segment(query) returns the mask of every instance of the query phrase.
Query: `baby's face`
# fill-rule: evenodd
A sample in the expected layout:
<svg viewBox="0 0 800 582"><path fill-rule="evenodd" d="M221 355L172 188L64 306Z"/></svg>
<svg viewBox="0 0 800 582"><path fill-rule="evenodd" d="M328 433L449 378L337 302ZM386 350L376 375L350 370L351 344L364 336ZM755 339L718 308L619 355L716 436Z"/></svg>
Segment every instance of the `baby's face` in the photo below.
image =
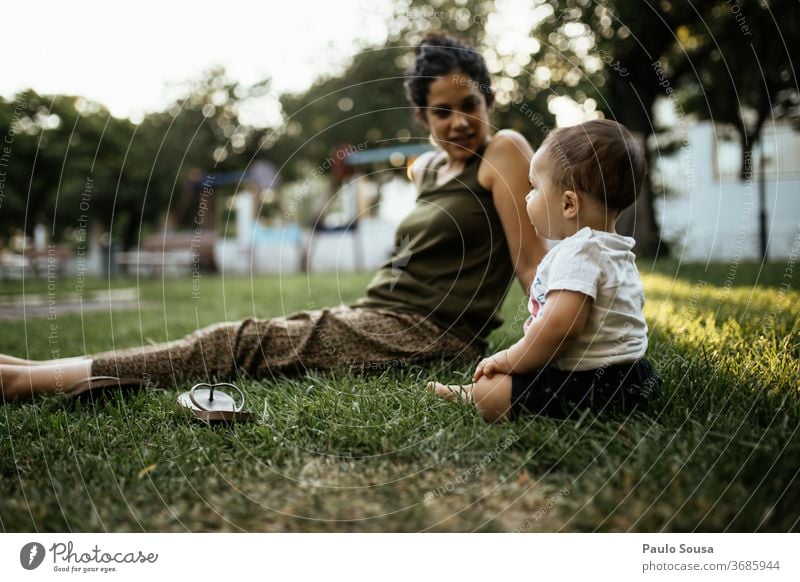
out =
<svg viewBox="0 0 800 582"><path fill-rule="evenodd" d="M552 163L549 155L545 154L545 149L540 148L535 154L531 162L529 177L532 189L526 197L526 204L529 217L539 236L553 240L565 238L563 232L568 224L562 213L562 193L551 178Z"/></svg>

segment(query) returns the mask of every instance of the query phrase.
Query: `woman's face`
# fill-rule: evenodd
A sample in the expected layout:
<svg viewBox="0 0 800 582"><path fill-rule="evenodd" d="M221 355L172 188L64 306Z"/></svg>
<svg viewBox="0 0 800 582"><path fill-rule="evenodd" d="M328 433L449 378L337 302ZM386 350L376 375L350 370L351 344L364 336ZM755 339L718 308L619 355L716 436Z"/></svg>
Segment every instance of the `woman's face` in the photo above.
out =
<svg viewBox="0 0 800 582"><path fill-rule="evenodd" d="M446 152L451 161L468 160L481 147L488 137L489 127L489 113L484 96L476 82L469 77L455 71L443 77L437 78L430 84L427 97L427 107L418 112L437 145Z"/></svg>

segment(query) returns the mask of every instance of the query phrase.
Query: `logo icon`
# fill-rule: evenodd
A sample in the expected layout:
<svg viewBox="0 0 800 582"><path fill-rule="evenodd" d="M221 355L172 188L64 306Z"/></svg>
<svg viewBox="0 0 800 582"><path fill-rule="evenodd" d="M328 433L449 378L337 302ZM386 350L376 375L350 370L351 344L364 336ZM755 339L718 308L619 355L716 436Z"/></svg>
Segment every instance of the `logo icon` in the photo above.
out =
<svg viewBox="0 0 800 582"><path fill-rule="evenodd" d="M35 542L30 542L23 546L20 552L20 562L23 568L27 570L33 570L40 566L45 557L45 549L42 544Z"/></svg>

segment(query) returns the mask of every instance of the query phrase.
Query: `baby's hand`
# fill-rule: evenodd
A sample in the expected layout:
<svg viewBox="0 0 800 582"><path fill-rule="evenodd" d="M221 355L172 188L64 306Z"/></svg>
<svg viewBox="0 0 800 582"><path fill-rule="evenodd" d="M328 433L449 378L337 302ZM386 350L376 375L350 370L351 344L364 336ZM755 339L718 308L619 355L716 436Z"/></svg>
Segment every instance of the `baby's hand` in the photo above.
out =
<svg viewBox="0 0 800 582"><path fill-rule="evenodd" d="M510 366L508 360L507 351L504 350L484 359L479 363L473 376L473 382L477 382L481 376L485 376L488 378L492 378L495 373L510 373Z"/></svg>

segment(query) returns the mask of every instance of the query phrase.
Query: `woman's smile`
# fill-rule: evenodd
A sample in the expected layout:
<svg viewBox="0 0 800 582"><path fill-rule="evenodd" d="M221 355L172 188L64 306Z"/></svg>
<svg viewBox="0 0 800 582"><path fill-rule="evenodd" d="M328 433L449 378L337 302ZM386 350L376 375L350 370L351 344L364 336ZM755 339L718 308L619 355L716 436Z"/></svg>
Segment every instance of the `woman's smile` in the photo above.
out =
<svg viewBox="0 0 800 582"><path fill-rule="evenodd" d="M465 148L471 145L475 137L475 133L469 133L467 134L459 135L451 137L447 140L452 143Z"/></svg>

